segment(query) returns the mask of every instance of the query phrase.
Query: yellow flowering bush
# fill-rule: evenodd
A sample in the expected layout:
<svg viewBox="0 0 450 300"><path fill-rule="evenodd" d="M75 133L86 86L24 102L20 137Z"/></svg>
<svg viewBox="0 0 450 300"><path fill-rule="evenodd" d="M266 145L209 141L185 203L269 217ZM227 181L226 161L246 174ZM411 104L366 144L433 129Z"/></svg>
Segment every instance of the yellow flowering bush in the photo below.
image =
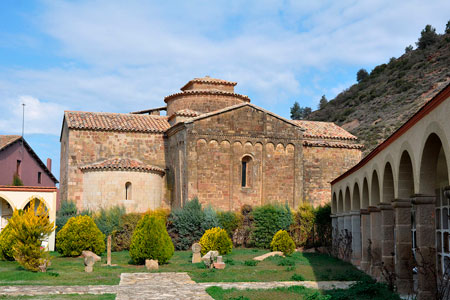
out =
<svg viewBox="0 0 450 300"><path fill-rule="evenodd" d="M280 251L284 253L282 254L288 255L292 254L295 250L295 244L293 240L285 230L279 230L274 236L271 243L270 244L272 251Z"/></svg>
<svg viewBox="0 0 450 300"><path fill-rule="evenodd" d="M212 250L216 250L222 255L230 253L232 250L232 242L226 230L219 227L215 227L205 231L199 242L202 248L201 251L202 255L204 255L208 252Z"/></svg>
<svg viewBox="0 0 450 300"><path fill-rule="evenodd" d="M89 250L99 255L105 251L105 236L99 229L92 218L86 215L87 216L79 216L70 218L64 226L58 233L56 239L56 249L64 256L80 256L83 250Z"/></svg>

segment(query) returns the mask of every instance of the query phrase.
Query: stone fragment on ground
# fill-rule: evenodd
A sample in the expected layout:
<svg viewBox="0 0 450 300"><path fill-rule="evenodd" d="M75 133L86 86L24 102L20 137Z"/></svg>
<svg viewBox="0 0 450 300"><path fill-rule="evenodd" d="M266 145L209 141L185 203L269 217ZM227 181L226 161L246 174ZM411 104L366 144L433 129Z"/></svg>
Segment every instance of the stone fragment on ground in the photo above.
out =
<svg viewBox="0 0 450 300"><path fill-rule="evenodd" d="M219 252L217 251L210 251L202 257L202 261L204 262L207 267L212 267L214 262L216 261L217 256L219 256Z"/></svg>
<svg viewBox="0 0 450 300"><path fill-rule="evenodd" d="M148 270L157 270L159 269L158 260L147 260L149 259L145 260L145 266L147 269Z"/></svg>
<svg viewBox="0 0 450 300"><path fill-rule="evenodd" d="M89 257L93 257L95 261L96 262L101 260L101 258L97 255L91 251L87 250L83 250L85 251L82 251L81 257L85 257L83 258Z"/></svg>
<svg viewBox="0 0 450 300"><path fill-rule="evenodd" d="M87 256L84 258L85 272L91 273L92 271L93 273L93 267L95 263L96 262L94 257L92 256Z"/></svg>
<svg viewBox="0 0 450 300"><path fill-rule="evenodd" d="M280 256L284 257L284 256L283 252L279 251L273 251L275 252L270 252L260 256L252 258L254 259L252 260L258 261L262 261L269 257L276 256Z"/></svg>

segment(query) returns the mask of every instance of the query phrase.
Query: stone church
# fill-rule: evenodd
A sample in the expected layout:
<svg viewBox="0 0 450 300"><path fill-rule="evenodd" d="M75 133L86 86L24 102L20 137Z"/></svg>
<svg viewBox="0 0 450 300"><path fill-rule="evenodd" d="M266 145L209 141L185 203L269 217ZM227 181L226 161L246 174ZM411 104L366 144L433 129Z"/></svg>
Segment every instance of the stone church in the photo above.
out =
<svg viewBox="0 0 450 300"><path fill-rule="evenodd" d="M251 104L248 96L235 93L236 82L207 77L191 79L180 91L164 98L166 106L130 113L113 113L65 111L61 135L61 162L60 183L61 199L75 201L79 209L96 209L120 204L129 211L142 212L160 207L177 208L196 196L203 205L209 205L220 210L238 210L245 204L256 206L268 203L286 203L295 208L304 201L317 205L328 202L331 196L330 181L359 162L361 158L361 145L357 144L357 138L333 123L289 120Z"/></svg>

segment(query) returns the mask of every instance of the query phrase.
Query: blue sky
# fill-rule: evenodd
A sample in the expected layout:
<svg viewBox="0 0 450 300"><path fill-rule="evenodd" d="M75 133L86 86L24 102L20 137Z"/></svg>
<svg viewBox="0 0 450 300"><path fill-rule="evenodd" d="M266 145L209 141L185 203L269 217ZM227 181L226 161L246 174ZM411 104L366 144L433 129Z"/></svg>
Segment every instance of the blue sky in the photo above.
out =
<svg viewBox="0 0 450 300"><path fill-rule="evenodd" d="M64 110L126 112L161 106L165 96L175 92L192 78L208 75L238 82L236 91L250 96L253 103L288 118L290 106L297 100L302 106L316 107L322 94L331 99L344 89L355 83L356 73L361 67L369 70L393 57L402 55L406 46L414 44L425 25L430 23L442 34L449 17L450 1L395 1L391 0L369 1L232 1L113 1L109 0L87 1L36 1L2 0L0 4L0 109L3 113L0 119L0 134L18 134L21 129L21 103L26 103L25 137L42 159L53 158L53 172L59 179L59 136Z"/></svg>

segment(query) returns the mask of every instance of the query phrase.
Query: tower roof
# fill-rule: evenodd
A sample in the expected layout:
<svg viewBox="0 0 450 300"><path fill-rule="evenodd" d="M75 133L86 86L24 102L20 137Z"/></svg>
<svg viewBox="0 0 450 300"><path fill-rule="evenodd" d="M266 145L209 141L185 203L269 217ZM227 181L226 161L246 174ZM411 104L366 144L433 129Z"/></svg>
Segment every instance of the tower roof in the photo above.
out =
<svg viewBox="0 0 450 300"><path fill-rule="evenodd" d="M199 86L204 85L210 85L225 86L229 86L233 87L237 85L237 82L234 82L221 79L213 78L207 75L207 76L200 78L195 78L191 80L187 83L180 89L183 91L193 89L193 84L198 84Z"/></svg>

